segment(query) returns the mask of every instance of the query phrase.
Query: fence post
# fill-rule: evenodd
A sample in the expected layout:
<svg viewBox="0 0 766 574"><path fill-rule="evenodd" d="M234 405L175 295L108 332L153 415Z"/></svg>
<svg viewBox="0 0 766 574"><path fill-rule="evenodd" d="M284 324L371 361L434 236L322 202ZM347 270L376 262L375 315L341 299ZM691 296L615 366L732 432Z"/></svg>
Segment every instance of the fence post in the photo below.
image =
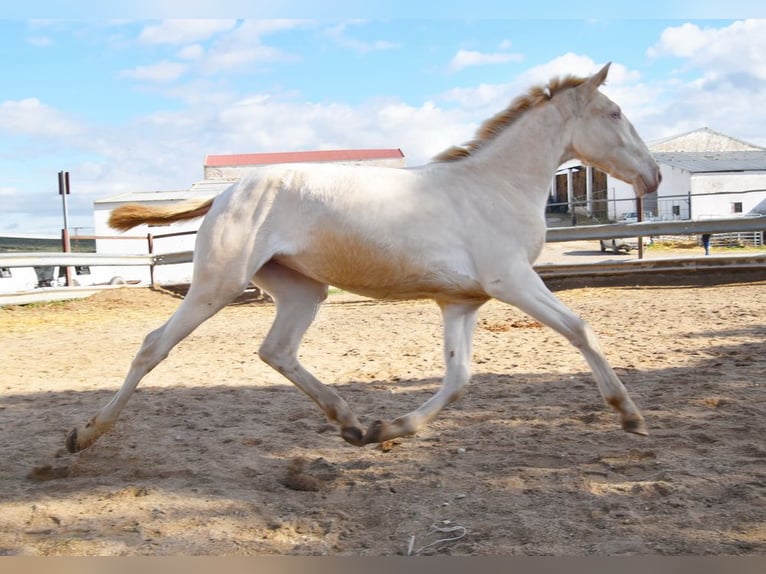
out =
<svg viewBox="0 0 766 574"><path fill-rule="evenodd" d="M63 221L64 225L62 231L61 237L62 243L62 252L67 253L71 252L71 248L68 225L68 220L67 197L70 193L69 176L69 172L60 171L58 174L59 192L62 198L63 216ZM72 275L72 270L69 266L65 266L65 273L66 287L73 286ZM52 281L57 282L58 277L54 276Z"/></svg>
<svg viewBox="0 0 766 574"><path fill-rule="evenodd" d="M636 206L637 222L643 222L643 197L636 197ZM638 240L638 258L639 260L643 259L643 254L644 249L643 242L643 237L639 235Z"/></svg>
<svg viewBox="0 0 766 574"><path fill-rule="evenodd" d="M62 248L62 252L67 253L71 252L70 240L69 236L69 232L67 228L63 228L61 231ZM66 286L68 287L73 285L72 274L72 268L68 266L65 266L65 272ZM54 283L59 279L55 275L53 278Z"/></svg>
<svg viewBox="0 0 766 574"><path fill-rule="evenodd" d="M153 255L153 237L151 233L147 234L148 249L149 255ZM150 263L150 285L154 288L154 267L155 267L154 263Z"/></svg>

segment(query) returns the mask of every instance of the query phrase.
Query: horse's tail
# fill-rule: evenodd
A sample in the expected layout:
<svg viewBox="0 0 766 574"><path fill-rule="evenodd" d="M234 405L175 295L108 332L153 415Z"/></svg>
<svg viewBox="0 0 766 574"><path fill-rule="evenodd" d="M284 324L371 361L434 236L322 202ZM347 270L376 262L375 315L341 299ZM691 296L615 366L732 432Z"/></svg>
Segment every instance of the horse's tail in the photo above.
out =
<svg viewBox="0 0 766 574"><path fill-rule="evenodd" d="M137 204L127 204L114 209L111 213L108 223L111 228L123 231L128 230L140 224L165 225L174 222L192 219L204 216L210 210L214 197L204 202L187 202L177 205L153 207Z"/></svg>

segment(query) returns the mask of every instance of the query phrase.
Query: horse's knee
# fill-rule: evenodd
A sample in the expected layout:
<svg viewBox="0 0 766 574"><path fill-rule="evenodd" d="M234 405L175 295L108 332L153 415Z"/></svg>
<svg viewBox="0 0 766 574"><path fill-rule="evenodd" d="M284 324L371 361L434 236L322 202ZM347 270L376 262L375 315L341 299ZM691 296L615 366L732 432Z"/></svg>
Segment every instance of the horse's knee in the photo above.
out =
<svg viewBox="0 0 766 574"><path fill-rule="evenodd" d="M290 355L281 348L265 341L258 350L258 357L265 363L279 372L284 373L287 367L289 361Z"/></svg>
<svg viewBox="0 0 766 574"><path fill-rule="evenodd" d="M163 337L167 324L151 332L145 337L143 342L133 361L133 366L146 366L150 369L168 356L171 346Z"/></svg>
<svg viewBox="0 0 766 574"><path fill-rule="evenodd" d="M573 314L567 317L564 323L566 330L565 334L569 341L577 348L581 350L589 348L598 348L598 343L594 333L586 321L577 315Z"/></svg>

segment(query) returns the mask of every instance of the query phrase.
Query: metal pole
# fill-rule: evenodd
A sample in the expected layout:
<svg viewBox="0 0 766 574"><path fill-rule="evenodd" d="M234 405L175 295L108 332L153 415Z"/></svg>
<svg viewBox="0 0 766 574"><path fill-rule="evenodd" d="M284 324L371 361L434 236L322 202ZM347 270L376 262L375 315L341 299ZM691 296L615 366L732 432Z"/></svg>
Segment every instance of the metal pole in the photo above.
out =
<svg viewBox="0 0 766 574"><path fill-rule="evenodd" d="M154 247L153 236L150 232L148 235L147 233L148 250L150 255L154 255ZM152 262L150 265L150 285L154 288L154 271L155 266Z"/></svg>
<svg viewBox="0 0 766 574"><path fill-rule="evenodd" d="M69 234L67 200L67 196L70 192L69 181L69 172L60 171L58 175L59 189L59 193L62 197L63 218L64 226L62 230L62 248L63 252L67 253L71 252L71 246ZM70 286L73 284L72 277L72 269L68 265L65 269L66 275L66 286Z"/></svg>
<svg viewBox="0 0 766 574"><path fill-rule="evenodd" d="M573 172L572 168L568 169L566 174L567 180L567 197L568 207L570 211L571 215L571 223L574 227L577 223L577 219L576 216L574 199L573 178Z"/></svg>
<svg viewBox="0 0 766 574"><path fill-rule="evenodd" d="M643 200L640 196L636 198L637 216L637 222L643 221ZM641 235L638 239L638 259L643 259L643 238Z"/></svg>

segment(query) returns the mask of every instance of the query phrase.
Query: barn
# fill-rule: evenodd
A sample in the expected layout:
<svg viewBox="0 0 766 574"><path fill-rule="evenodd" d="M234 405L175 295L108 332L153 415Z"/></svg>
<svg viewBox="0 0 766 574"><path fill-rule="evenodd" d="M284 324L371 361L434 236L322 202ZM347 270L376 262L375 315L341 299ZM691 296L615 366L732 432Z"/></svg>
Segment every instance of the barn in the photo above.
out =
<svg viewBox="0 0 766 574"><path fill-rule="evenodd" d="M645 197L643 204L643 219L676 220L696 220L753 215L766 213L766 149L705 127L690 132L650 142L648 146L661 168L663 179L657 194ZM621 216L637 212L633 186L573 160L561 166L552 182L548 217L549 223L567 225L576 224L575 211L597 222L617 221Z"/></svg>
<svg viewBox="0 0 766 574"><path fill-rule="evenodd" d="M197 231L201 220L186 221L163 226L153 226L141 225L119 236L108 226L109 215L113 209L127 203L137 203L159 205L191 200L206 200L219 194L252 170L266 165L307 162L318 163L330 162L351 165L377 165L393 167L405 167L405 157L399 148L380 149L356 149L217 155L206 155L203 167L203 179L193 184L189 189L153 191L133 191L101 199L94 202L94 223L96 239L96 251L100 254L145 254L150 251L148 236L152 236L151 253L173 253L193 250L195 234L174 235ZM92 268L95 282L107 282L113 277L118 276L128 281L137 281L145 285L151 281L150 270L144 266L126 267L101 266ZM162 285L190 283L192 274L192 263L183 263L175 265L159 266L154 269L154 283ZM156 237L172 233L173 237Z"/></svg>
<svg viewBox="0 0 766 574"><path fill-rule="evenodd" d="M661 168L663 180L655 196L644 199L644 219L679 220L699 220L753 215L766 213L766 149L731 137L705 127L691 132L649 143L649 147ZM621 213L635 211L635 203L632 186L608 176L607 185L610 192L610 217L617 218Z"/></svg>

